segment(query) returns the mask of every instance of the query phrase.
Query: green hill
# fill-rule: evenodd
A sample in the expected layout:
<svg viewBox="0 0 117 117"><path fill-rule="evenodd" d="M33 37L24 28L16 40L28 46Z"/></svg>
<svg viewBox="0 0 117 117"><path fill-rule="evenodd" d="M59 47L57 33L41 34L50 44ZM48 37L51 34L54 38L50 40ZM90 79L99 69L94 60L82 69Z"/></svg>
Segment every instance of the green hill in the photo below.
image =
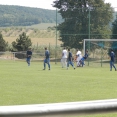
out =
<svg viewBox="0 0 117 117"><path fill-rule="evenodd" d="M0 27L16 26L28 26L37 24L42 23L55 23L56 21L56 10L50 10L38 8L26 7L21 6L7 5L0 5ZM58 13L57 16L57 21L60 22L62 21L62 19L60 15Z"/></svg>

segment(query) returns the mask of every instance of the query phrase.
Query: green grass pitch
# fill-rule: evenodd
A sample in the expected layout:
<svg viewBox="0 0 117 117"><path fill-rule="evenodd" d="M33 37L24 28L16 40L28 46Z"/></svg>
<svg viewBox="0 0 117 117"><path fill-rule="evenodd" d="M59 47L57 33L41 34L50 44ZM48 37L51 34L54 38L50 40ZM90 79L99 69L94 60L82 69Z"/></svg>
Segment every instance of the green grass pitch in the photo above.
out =
<svg viewBox="0 0 117 117"><path fill-rule="evenodd" d="M79 67L74 70L71 65L67 71L65 68L61 68L61 64L59 62L56 64L51 62L51 69L49 72L48 67L49 66L45 66L48 68L44 71L42 70L43 68L43 62L31 62L31 66L28 67L26 62L24 61L2 60L0 60L0 104L1 106L6 105L17 105L34 104L51 103L68 102L85 101L98 100L109 99L113 99L117 98L117 71L109 71L109 63L107 63L107 65L103 67L89 66ZM95 115L95 117L97 117L117 117L117 114L113 114ZM86 117L94 117L94 116L89 116Z"/></svg>

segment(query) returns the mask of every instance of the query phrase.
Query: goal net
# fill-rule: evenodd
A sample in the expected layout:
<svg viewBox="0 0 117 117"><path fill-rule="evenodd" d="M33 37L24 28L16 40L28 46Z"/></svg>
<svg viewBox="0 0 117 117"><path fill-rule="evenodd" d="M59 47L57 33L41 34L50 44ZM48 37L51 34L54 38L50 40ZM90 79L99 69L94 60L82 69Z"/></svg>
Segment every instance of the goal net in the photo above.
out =
<svg viewBox="0 0 117 117"><path fill-rule="evenodd" d="M84 39L84 43L83 44L84 54L87 49L89 52L89 56L87 60L87 64L90 66L96 66L94 67L99 66L105 66L109 65L110 58L109 55L111 49L113 49L116 54L117 54L117 39Z"/></svg>

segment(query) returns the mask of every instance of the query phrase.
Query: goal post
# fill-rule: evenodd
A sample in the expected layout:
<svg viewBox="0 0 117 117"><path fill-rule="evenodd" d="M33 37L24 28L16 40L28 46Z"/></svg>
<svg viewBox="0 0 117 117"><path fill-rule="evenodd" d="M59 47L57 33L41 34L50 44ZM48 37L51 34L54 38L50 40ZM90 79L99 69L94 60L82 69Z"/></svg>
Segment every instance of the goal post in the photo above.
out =
<svg viewBox="0 0 117 117"><path fill-rule="evenodd" d="M85 55L85 51L88 50L89 52L89 57L87 63L88 61L88 65L91 64L89 65L94 65L99 66L100 64L102 68L102 64L103 66L108 65L105 63L109 63L110 57L109 59L109 55L110 49L113 49L116 54L117 52L117 39L84 39L83 44L83 51Z"/></svg>

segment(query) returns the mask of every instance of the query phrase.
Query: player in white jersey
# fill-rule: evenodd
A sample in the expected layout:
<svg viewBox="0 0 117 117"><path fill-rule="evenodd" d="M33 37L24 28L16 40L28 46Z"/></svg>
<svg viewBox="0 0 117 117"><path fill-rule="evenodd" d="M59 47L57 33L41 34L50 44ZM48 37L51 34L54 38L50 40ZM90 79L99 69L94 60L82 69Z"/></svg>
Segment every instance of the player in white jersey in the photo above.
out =
<svg viewBox="0 0 117 117"><path fill-rule="evenodd" d="M81 51L78 49L77 50L76 57L77 67L81 66L80 65L80 61L82 57Z"/></svg>
<svg viewBox="0 0 117 117"><path fill-rule="evenodd" d="M67 68L67 51L65 47L62 52L62 56L61 60L62 68L64 67Z"/></svg>

